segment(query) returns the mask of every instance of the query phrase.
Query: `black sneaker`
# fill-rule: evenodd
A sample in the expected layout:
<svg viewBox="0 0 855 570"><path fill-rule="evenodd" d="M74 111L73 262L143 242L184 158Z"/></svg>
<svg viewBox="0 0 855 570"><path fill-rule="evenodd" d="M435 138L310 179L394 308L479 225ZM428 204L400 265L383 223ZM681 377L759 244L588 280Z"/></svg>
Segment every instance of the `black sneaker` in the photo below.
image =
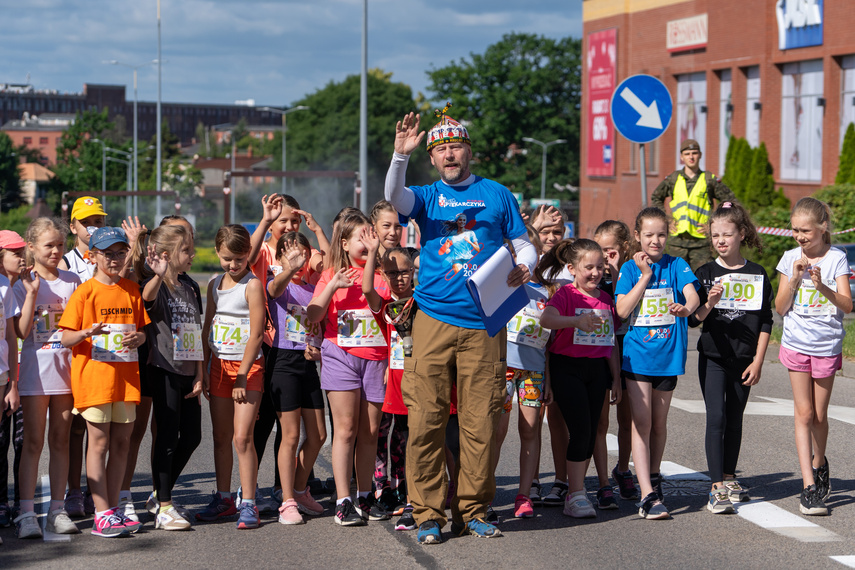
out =
<svg viewBox="0 0 855 570"><path fill-rule="evenodd" d="M814 476L817 489L818 495L822 501L826 501L831 491L829 465L827 457L824 457L824 464L818 468L813 469Z"/></svg>
<svg viewBox="0 0 855 570"><path fill-rule="evenodd" d="M568 492L568 484L557 479L553 484L549 493L543 497L543 504L547 506L563 506Z"/></svg>
<svg viewBox="0 0 855 570"><path fill-rule="evenodd" d="M597 505L600 510L611 510L619 508L617 501L614 496L613 488L609 486L601 487L597 492Z"/></svg>
<svg viewBox="0 0 855 570"><path fill-rule="evenodd" d="M670 514L664 504L659 499L656 493L652 491L639 505L639 516L646 519L656 520L669 518Z"/></svg>
<svg viewBox="0 0 855 570"><path fill-rule="evenodd" d="M417 527L413 514L411 506L407 505L403 513L398 520L395 525L395 530L400 531L406 531L415 530Z"/></svg>
<svg viewBox="0 0 855 570"><path fill-rule="evenodd" d="M378 521L387 520L390 518L388 513L385 508L376 501L370 493L367 497L358 497L355 507L356 512L361 516L364 521Z"/></svg>
<svg viewBox="0 0 855 570"><path fill-rule="evenodd" d="M487 511L485 517L486 522L494 526L500 524L501 520L497 513L493 509L491 504L487 506Z"/></svg>
<svg viewBox="0 0 855 570"><path fill-rule="evenodd" d="M619 493L622 500L637 500L640 498L640 494L634 483L632 472L628 470L624 472L618 471L618 465L616 465L612 471L612 476L619 489Z"/></svg>
<svg viewBox="0 0 855 570"><path fill-rule="evenodd" d="M336 507L335 517L334 520L336 524L343 526L364 526L366 523L354 507L353 503L349 500L345 500Z"/></svg>
<svg viewBox="0 0 855 570"><path fill-rule="evenodd" d="M651 484L653 489L657 496L659 501L664 504L664 494L662 488L662 478L660 473L650 473Z"/></svg>
<svg viewBox="0 0 855 570"><path fill-rule="evenodd" d="M393 513L398 506L398 501L396 495L389 487L384 487L379 497L375 499L375 503L384 509L388 513Z"/></svg>
<svg viewBox="0 0 855 570"><path fill-rule="evenodd" d="M817 489L817 485L812 485L802 490L800 501L800 511L802 514L816 516L824 516L829 514L829 509L824 503Z"/></svg>

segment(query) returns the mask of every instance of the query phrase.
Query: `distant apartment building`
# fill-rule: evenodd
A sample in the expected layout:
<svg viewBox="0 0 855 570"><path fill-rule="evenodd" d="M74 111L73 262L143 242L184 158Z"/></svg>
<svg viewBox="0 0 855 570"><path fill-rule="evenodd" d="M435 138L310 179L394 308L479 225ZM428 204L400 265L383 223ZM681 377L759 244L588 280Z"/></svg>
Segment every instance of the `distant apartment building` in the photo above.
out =
<svg viewBox="0 0 855 570"><path fill-rule="evenodd" d="M47 160L48 166L56 163L56 149L59 144L63 133L74 121L75 114L61 114L47 113L40 115L31 115L25 110L20 118L7 121L0 126L0 130L6 133L11 139L14 146L25 146L31 149L38 149Z"/></svg>

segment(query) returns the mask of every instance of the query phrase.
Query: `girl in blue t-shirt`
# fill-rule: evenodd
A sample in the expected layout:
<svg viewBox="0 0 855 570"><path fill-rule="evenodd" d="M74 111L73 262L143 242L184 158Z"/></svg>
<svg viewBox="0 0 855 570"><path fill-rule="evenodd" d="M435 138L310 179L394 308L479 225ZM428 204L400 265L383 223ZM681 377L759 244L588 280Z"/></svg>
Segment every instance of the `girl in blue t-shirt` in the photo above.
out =
<svg viewBox="0 0 855 570"><path fill-rule="evenodd" d="M650 207L641 211L635 220L635 236L641 250L632 257L634 263L625 263L621 268L615 290L617 311L621 318L631 317L629 331L625 336L622 366L630 399L632 416L632 453L643 498L639 511L641 517L651 519L669 518L669 513L664 504L659 469L666 441L666 423L672 395L678 376L684 374L687 348L687 319L699 306L698 283L688 264L683 259L664 254L668 232L668 218L661 209Z"/></svg>

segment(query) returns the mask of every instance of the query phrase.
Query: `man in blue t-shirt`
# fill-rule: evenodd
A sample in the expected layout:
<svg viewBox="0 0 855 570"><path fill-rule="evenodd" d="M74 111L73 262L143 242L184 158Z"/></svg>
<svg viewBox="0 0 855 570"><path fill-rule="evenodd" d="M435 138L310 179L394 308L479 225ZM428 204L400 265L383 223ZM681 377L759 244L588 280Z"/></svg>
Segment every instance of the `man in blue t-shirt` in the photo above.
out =
<svg viewBox="0 0 855 570"><path fill-rule="evenodd" d="M465 281L508 240L512 240L519 264L508 275L508 286L517 287L527 281L538 258L510 190L498 183L470 174L469 165L472 154L467 128L444 114L448 107L438 114L440 122L427 133L427 151L442 180L427 186L405 187L406 168L409 157L426 135L418 130L420 116L410 113L396 124L395 151L385 184L385 196L402 215L415 219L421 231L419 282L414 295L419 307L413 326L413 355L405 358L402 392L409 414L409 439L406 460L410 499L419 528L418 541L425 544L442 542L441 529L446 521L444 506L448 487L444 447L452 390L456 385L460 442L459 471L456 492L452 505L452 532L487 537L500 536L500 530L484 520L496 490L492 464L494 432L502 409L506 370L506 330L489 337Z"/></svg>

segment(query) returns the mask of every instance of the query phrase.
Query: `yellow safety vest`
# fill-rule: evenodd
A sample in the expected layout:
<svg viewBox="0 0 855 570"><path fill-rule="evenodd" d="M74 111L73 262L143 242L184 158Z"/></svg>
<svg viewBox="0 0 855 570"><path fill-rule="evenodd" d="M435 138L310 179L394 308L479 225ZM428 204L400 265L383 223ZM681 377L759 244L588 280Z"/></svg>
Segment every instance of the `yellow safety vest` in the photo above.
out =
<svg viewBox="0 0 855 570"><path fill-rule="evenodd" d="M687 233L696 238L705 239L705 235L698 231L706 225L711 214L710 203L707 192L706 173L702 171L692 190L691 195L688 195L686 179L683 175L678 176L673 191L670 206L673 218L676 222L676 229L670 234L676 236L683 233Z"/></svg>

